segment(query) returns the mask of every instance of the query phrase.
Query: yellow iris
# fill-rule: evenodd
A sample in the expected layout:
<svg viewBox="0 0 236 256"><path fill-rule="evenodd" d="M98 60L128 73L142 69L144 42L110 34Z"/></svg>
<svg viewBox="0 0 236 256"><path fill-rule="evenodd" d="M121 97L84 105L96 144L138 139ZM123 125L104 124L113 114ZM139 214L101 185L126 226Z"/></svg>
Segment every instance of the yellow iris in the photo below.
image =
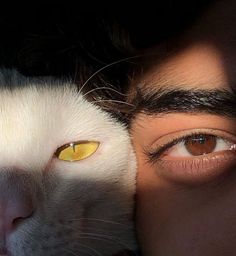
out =
<svg viewBox="0 0 236 256"><path fill-rule="evenodd" d="M92 154L96 152L97 148L98 148L100 143L95 141L77 141L79 142L75 142L67 144L57 149L56 153L54 154L61 160L74 162L72 161L79 161L91 156Z"/></svg>

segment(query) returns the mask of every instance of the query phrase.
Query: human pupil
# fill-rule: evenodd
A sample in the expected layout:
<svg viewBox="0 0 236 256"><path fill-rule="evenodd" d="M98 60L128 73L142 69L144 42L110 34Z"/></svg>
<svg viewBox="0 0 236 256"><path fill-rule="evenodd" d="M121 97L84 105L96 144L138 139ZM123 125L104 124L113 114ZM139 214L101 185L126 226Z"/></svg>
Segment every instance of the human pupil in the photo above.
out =
<svg viewBox="0 0 236 256"><path fill-rule="evenodd" d="M209 135L197 135L195 136L194 136L187 138L185 142L185 146L187 150L191 155L198 156L211 153L213 152L215 148L217 143L217 139L215 136Z"/></svg>

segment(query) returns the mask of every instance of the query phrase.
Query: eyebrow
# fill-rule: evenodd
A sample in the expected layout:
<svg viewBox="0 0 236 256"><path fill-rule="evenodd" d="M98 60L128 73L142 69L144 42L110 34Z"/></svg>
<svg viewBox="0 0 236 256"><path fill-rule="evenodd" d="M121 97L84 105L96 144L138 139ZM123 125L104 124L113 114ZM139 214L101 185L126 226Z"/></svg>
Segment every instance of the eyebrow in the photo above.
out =
<svg viewBox="0 0 236 256"><path fill-rule="evenodd" d="M236 118L236 92L227 90L213 89L209 90L195 89L188 90L184 89L170 89L168 88L164 89L162 88L153 90L141 89L139 88L135 97L132 102L135 106L132 112L132 116L136 115L136 114L141 112L150 115L174 113L206 113L220 115L229 117Z"/></svg>

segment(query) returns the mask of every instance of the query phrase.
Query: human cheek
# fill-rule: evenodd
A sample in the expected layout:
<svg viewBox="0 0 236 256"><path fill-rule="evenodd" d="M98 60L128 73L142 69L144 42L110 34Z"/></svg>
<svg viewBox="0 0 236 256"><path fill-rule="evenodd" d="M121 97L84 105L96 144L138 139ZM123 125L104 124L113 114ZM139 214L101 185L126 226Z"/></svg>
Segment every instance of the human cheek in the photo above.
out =
<svg viewBox="0 0 236 256"><path fill-rule="evenodd" d="M163 228L163 222L169 214L168 212L171 208L171 201L169 197L171 189L166 182L159 178L154 170L148 166L143 156L138 149L138 146L135 147L137 148L136 152L138 160L137 192L136 220L137 229L138 237L143 255L156 255L157 249L156 247L159 243L159 239L161 239L160 232Z"/></svg>
<svg viewBox="0 0 236 256"><path fill-rule="evenodd" d="M139 237L144 255L153 256L186 255L236 255L236 249L235 241L236 237L236 198L236 187L235 189L236 178L232 171L232 177L223 178L215 182L196 187L182 186L167 182L156 175L156 170L150 167L139 158L138 192L137 223Z"/></svg>
<svg viewBox="0 0 236 256"><path fill-rule="evenodd" d="M235 120L212 116L190 116L184 115L176 120L176 116L170 115L163 118L149 119L146 123L144 117L141 123L133 127L133 140L138 162L137 203L136 221L137 225L138 237L143 255L148 256L189 256L202 255L206 256L219 255L236 255L235 241L236 237L236 181L235 146L236 142L235 135ZM226 156L223 161L217 162L222 155ZM207 165L200 164L206 160ZM192 141L197 141L197 144L191 144Z"/></svg>
<svg viewBox="0 0 236 256"><path fill-rule="evenodd" d="M222 190L222 196L218 194L215 190L205 190L206 194L195 191L175 194L179 197L175 201L173 196L172 208L172 214L167 215L165 220L163 219L157 220L165 224L162 230L159 230L156 235L156 251L157 255L179 255L183 256L188 255L236 255L236 250L235 241L236 235L235 214L236 210L235 205L235 197L236 193L235 189L231 188L231 191Z"/></svg>

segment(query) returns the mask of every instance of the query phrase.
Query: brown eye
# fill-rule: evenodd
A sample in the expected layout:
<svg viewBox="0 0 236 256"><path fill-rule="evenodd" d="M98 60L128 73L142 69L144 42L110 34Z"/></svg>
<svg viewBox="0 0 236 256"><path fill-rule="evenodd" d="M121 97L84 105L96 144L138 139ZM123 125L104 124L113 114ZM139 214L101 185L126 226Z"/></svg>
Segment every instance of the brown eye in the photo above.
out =
<svg viewBox="0 0 236 256"><path fill-rule="evenodd" d="M163 154L162 152L161 158L164 159L163 158L167 159L175 157L199 157L201 156L228 150L235 150L235 143L226 139L225 138L216 136L217 135L198 133L200 134L195 134L187 136L178 139L173 140L172 145L170 144L166 146L164 145L165 150Z"/></svg>
<svg viewBox="0 0 236 256"><path fill-rule="evenodd" d="M157 141L162 146L157 150L150 153L149 156L152 164L156 164L157 170L160 175L174 181L181 182L195 183L207 181L226 171L235 169L236 163L236 159L235 155L236 151L236 138L230 135L230 134L219 131L209 130L209 134L207 129L207 131L196 133L196 131L186 132L183 133L182 137L175 137L172 133L173 140L169 142L167 136L167 142L163 144L164 139Z"/></svg>
<svg viewBox="0 0 236 256"><path fill-rule="evenodd" d="M217 143L217 136L207 135L199 134L201 135L197 135L187 138L184 144L187 150L190 154L194 156L198 156L211 153L215 150Z"/></svg>

